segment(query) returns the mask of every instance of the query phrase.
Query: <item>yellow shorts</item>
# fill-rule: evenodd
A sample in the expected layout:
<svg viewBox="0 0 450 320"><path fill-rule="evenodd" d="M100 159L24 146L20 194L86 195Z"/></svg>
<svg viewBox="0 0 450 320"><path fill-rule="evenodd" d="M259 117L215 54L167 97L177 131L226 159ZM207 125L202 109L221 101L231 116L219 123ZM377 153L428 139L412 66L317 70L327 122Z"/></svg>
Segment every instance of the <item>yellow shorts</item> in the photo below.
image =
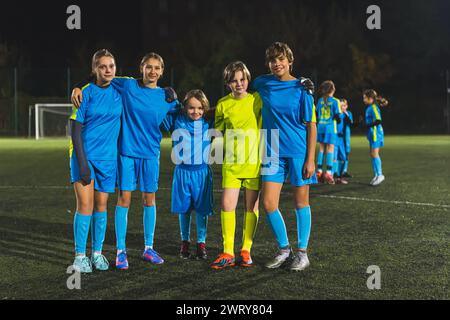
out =
<svg viewBox="0 0 450 320"><path fill-rule="evenodd" d="M250 190L259 191L260 189L261 184L260 182L260 178L238 178L232 175L224 175L222 181L222 188L234 188L239 189L243 187Z"/></svg>

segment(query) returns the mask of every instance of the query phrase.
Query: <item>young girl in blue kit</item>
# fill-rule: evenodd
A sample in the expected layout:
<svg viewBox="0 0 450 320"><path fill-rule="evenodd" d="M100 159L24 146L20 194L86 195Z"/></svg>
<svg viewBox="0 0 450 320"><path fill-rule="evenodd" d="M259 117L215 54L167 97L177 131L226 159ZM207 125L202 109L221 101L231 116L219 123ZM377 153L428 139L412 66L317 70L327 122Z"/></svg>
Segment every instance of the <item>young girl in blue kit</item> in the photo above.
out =
<svg viewBox="0 0 450 320"><path fill-rule="evenodd" d="M176 165L173 175L171 211L179 216L181 239L180 257L187 260L190 256L190 237L191 211L194 210L196 215L197 243L195 258L203 260L207 259L206 243L208 216L213 215L213 185L212 172L208 163L211 144L211 137L208 130L212 127L211 123L204 118L210 107L208 99L201 90L191 90L186 95L183 101L183 110L162 122L162 129L172 132L172 159Z"/></svg>
<svg viewBox="0 0 450 320"><path fill-rule="evenodd" d="M120 93L110 84L116 73L115 57L105 48L96 52L92 59L92 71L97 80L87 84L82 88L83 102L78 109L74 108L73 113L70 119L71 129L70 170L77 201L77 208L74 217L73 228L75 244L75 259L73 265L76 270L83 273L91 273L94 266L95 270L107 270L109 266L107 259L102 253L107 224L107 203L109 194L114 192L116 183L118 150L117 145L121 124L123 105ZM91 230L92 248L92 256L89 260L86 255L86 246L89 230Z"/></svg>
<svg viewBox="0 0 450 320"><path fill-rule="evenodd" d="M374 174L374 178L370 181L370 185L377 186L385 180L382 170L382 162L379 154L380 148L384 146L384 133L382 125L381 113L379 107L385 107L389 104L387 100L377 94L375 90L371 89L363 91L363 101L366 106L365 117L365 124L367 128L367 138L369 142L372 167Z"/></svg>
<svg viewBox="0 0 450 320"><path fill-rule="evenodd" d="M307 250L311 227L311 209L309 203L309 186L317 182L314 162L316 142L316 121L313 98L303 86L300 80L291 75L294 58L292 51L286 43L275 42L266 51L266 63L271 73L257 78L254 82L254 87L258 92L263 102L262 111L262 127L265 133L264 140L265 141L263 163L261 172L262 182L262 195L264 208L267 214L267 219L277 241L279 250L274 259L265 265L269 268L278 268L292 255L284 219L279 209L280 195L283 185L288 177L293 188L297 224L297 246L289 266L290 270L297 271L305 270L310 264L307 254Z"/></svg>

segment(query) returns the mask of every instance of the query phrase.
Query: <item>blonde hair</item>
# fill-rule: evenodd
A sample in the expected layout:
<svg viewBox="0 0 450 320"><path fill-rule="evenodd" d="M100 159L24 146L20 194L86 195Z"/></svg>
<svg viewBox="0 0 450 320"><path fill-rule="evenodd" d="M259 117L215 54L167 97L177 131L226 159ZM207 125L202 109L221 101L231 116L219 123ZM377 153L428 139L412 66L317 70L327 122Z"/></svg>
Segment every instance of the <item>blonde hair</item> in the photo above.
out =
<svg viewBox="0 0 450 320"><path fill-rule="evenodd" d="M236 61L229 63L224 70L223 74L224 84L228 84L233 81L233 80L235 76L236 72L241 71L249 82L251 81L251 76L250 72L247 67L243 62L239 61Z"/></svg>
<svg viewBox="0 0 450 320"><path fill-rule="evenodd" d="M286 57L288 59L289 63L293 63L294 61L294 56L292 51L289 46L285 43L279 42L275 42L267 48L265 54L265 58L266 66L269 66L269 62L273 60L282 56Z"/></svg>
<svg viewBox="0 0 450 320"><path fill-rule="evenodd" d="M101 49L97 51L96 51L93 56L92 59L92 72L94 75L94 71L97 66L98 66L99 60L103 57L110 57L115 61L114 55L109 51L106 49Z"/></svg>
<svg viewBox="0 0 450 320"><path fill-rule="evenodd" d="M187 102L192 98L194 98L200 101L205 113L210 110L210 105L209 101L203 91L198 89L194 89L196 90L191 90L187 92L183 100L184 111L185 109L186 111Z"/></svg>

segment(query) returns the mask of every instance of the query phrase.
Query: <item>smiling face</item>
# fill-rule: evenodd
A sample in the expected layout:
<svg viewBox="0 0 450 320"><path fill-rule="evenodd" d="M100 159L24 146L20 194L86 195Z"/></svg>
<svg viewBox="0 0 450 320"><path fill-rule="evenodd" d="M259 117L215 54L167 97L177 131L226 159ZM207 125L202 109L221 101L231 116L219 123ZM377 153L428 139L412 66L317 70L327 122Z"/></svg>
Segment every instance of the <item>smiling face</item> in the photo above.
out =
<svg viewBox="0 0 450 320"><path fill-rule="evenodd" d="M157 59L153 58L148 58L141 66L141 72L143 76L143 80L144 84L149 86L151 87L155 87L157 86L157 82L162 75L164 70L164 69L161 62Z"/></svg>
<svg viewBox="0 0 450 320"><path fill-rule="evenodd" d="M234 76L230 82L228 84L229 89L231 90L232 94L235 98L240 98L244 97L247 93L248 86L249 82L243 71L239 70L235 72Z"/></svg>
<svg viewBox="0 0 450 320"><path fill-rule="evenodd" d="M291 67L293 63L288 60L286 56L282 55L279 56L271 59L270 58L268 65L271 72L273 74L277 77L282 80L288 79L291 77L290 73Z"/></svg>
<svg viewBox="0 0 450 320"><path fill-rule="evenodd" d="M199 100L194 97L193 97L186 101L185 110L186 108L186 113L189 118L194 121L198 120L202 118L204 113L204 108L202 104Z"/></svg>
<svg viewBox="0 0 450 320"><path fill-rule="evenodd" d="M346 112L348 108L347 102L343 101L342 100L340 104L342 112Z"/></svg>
<svg viewBox="0 0 450 320"><path fill-rule="evenodd" d="M109 84L115 76L116 72L116 67L115 62L113 58L108 56L105 56L98 59L96 66L93 71L96 75L97 83L100 86L104 86Z"/></svg>

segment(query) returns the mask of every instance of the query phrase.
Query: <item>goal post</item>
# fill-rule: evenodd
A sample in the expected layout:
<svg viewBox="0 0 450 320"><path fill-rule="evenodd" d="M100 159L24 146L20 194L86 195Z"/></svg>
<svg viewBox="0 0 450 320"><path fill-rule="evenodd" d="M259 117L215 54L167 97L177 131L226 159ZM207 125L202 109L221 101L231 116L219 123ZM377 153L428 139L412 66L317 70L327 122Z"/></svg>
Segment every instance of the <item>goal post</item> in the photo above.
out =
<svg viewBox="0 0 450 320"><path fill-rule="evenodd" d="M46 132L53 136L68 136L68 129L69 119L72 112L73 104L55 103L39 103L29 107L29 128L31 128L31 119L32 109L34 109L35 119L35 139L38 140L46 136Z"/></svg>

